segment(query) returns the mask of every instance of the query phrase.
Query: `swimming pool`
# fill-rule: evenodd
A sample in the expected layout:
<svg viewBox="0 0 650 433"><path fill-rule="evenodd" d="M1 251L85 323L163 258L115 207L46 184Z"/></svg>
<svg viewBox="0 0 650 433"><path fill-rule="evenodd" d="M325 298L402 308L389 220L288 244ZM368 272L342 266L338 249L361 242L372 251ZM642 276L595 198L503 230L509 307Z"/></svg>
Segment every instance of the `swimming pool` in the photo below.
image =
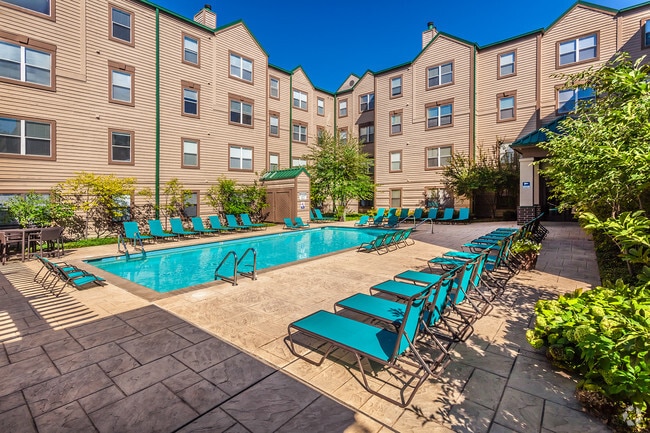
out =
<svg viewBox="0 0 650 433"><path fill-rule="evenodd" d="M221 241L197 245L177 247L147 252L145 257L137 255L128 259L124 256L119 256L88 260L86 262L105 271L126 279L160 293L164 293L196 285L214 281L214 270L230 250L235 252L240 259L248 248L254 248L257 253L257 266L258 270L311 258L359 246L362 242L366 242L387 231L383 229L334 227L323 227L313 229L250 237L234 240ZM220 273L228 275L232 273L232 264L223 267Z"/></svg>

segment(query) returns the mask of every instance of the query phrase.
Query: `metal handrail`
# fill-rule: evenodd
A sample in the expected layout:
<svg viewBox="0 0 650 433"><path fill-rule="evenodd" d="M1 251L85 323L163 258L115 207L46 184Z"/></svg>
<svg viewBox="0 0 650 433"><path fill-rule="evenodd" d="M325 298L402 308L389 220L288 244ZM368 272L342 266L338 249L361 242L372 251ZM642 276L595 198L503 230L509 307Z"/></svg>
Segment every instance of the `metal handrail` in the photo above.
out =
<svg viewBox="0 0 650 433"><path fill-rule="evenodd" d="M121 233L119 234L118 235L118 253L124 253L127 259L129 259L130 255L128 251L127 243ZM124 251L120 250L122 245L124 246Z"/></svg>
<svg viewBox="0 0 650 433"><path fill-rule="evenodd" d="M143 241L139 233L136 233L135 236L135 240L136 238L138 242L139 240L140 248L142 253L142 257L145 258L146 258L146 252L143 245Z"/></svg>
<svg viewBox="0 0 650 433"><path fill-rule="evenodd" d="M244 253L238 263L239 266L250 251L253 255L253 260L252 271L248 272L240 272L240 275L248 277L252 279L252 280L256 280L257 278L256 269L257 253L255 249L251 247L244 252Z"/></svg>
<svg viewBox="0 0 650 433"><path fill-rule="evenodd" d="M231 282L233 285L237 285L237 280L238 272L237 274L238 261L236 252L233 250L229 251L216 268L214 274L214 280L220 279ZM234 256L234 261L233 278L219 274L219 270L226 262L226 261L231 255Z"/></svg>

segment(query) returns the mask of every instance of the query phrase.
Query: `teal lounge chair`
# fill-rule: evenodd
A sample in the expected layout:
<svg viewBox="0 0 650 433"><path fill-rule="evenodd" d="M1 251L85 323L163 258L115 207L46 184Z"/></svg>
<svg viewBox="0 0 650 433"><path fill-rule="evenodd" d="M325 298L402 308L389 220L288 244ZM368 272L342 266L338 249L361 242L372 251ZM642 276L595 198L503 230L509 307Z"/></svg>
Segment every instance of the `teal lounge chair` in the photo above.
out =
<svg viewBox="0 0 650 433"><path fill-rule="evenodd" d="M101 285L105 280L101 277L94 275L76 267L63 263L56 263L40 256L36 256L46 270L46 276L40 281L43 287L57 297L61 294L66 285L69 284L75 288L80 289L89 284ZM49 277L53 278L48 282Z"/></svg>
<svg viewBox="0 0 650 433"><path fill-rule="evenodd" d="M226 226L223 226L218 215L212 215L208 217L212 229L218 230L222 232L231 232L236 230L235 228Z"/></svg>
<svg viewBox="0 0 650 433"><path fill-rule="evenodd" d="M438 208L430 208L426 217L426 218L423 219L422 222L427 222L427 221L431 222L435 222L437 220Z"/></svg>
<svg viewBox="0 0 650 433"><path fill-rule="evenodd" d="M244 214L240 214L240 218L244 226L250 226L253 230L258 229L262 230L262 229L266 230L266 225L262 223L253 223L250 218L249 214L245 213Z"/></svg>
<svg viewBox="0 0 650 433"><path fill-rule="evenodd" d="M436 222L447 223L451 223L453 219L454 212L454 208L445 208L444 210L443 217L440 217L442 218L436 220Z"/></svg>
<svg viewBox="0 0 650 433"><path fill-rule="evenodd" d="M148 222L151 235L156 239L179 238L179 235L170 233L164 231L160 220L157 219L153 220L149 220Z"/></svg>
<svg viewBox="0 0 650 433"><path fill-rule="evenodd" d="M306 228L310 227L310 225L305 223L304 222L301 217L298 216L294 218L295 223L294 225L299 228Z"/></svg>
<svg viewBox="0 0 650 433"><path fill-rule="evenodd" d="M153 239L153 236L142 235L139 230L138 223L135 221L124 221L123 224L125 234L125 238L131 241L134 246L136 245L136 241L141 240L146 240Z"/></svg>
<svg viewBox="0 0 650 433"><path fill-rule="evenodd" d="M317 221L318 220L323 222L332 221L336 221L336 218L330 217L324 217L321 212L320 209L314 209L314 213Z"/></svg>
<svg viewBox="0 0 650 433"><path fill-rule="evenodd" d="M399 224L399 220L397 215L393 214L388 216L386 223L383 224L384 227L393 228L397 227Z"/></svg>
<svg viewBox="0 0 650 433"><path fill-rule="evenodd" d="M358 221L353 224L356 226L365 226L369 224L369 216L367 215L362 215Z"/></svg>
<svg viewBox="0 0 650 433"><path fill-rule="evenodd" d="M464 207L459 209L459 214L457 218L451 220L452 223L465 223L465 224L469 223L470 213L470 209L466 207Z"/></svg>
<svg viewBox="0 0 650 433"><path fill-rule="evenodd" d="M382 215L378 215L374 217L370 223L371 226L377 226L377 227L382 225L384 218L383 213Z"/></svg>
<svg viewBox="0 0 650 433"><path fill-rule="evenodd" d="M370 252L375 251L379 254L381 254L381 251L385 249L387 253L388 249L387 243L392 239L393 235L392 233L387 233L385 234L381 234L371 241L362 243L358 248L357 251L361 251Z"/></svg>
<svg viewBox="0 0 650 433"><path fill-rule="evenodd" d="M183 224L180 218L171 218L170 221L171 229L172 233L176 234L180 236L185 236L198 235L199 233L195 231L189 231L184 229Z"/></svg>
<svg viewBox="0 0 650 433"><path fill-rule="evenodd" d="M203 221L201 217L192 217L191 220L193 226L193 230L201 234L212 234L220 232L218 231L220 230L206 228L203 223Z"/></svg>
<svg viewBox="0 0 650 433"><path fill-rule="evenodd" d="M377 214L376 212L375 217L384 217L385 213L385 208L378 208L377 210Z"/></svg>
<svg viewBox="0 0 650 433"><path fill-rule="evenodd" d="M354 354L362 378L362 382L367 391L403 408L409 405L421 385L433 374L428 364L422 358L414 344L419 332L421 320L432 288L422 288L421 292L406 300L403 314L400 323L394 328L388 329L375 326L326 311L321 310L288 325L288 347L294 355L319 367L335 348L340 348ZM399 401L370 387L362 362L363 358L374 361L398 375L405 375L399 395ZM319 347L316 353L309 344L309 352L301 355L296 349L297 340L302 342L303 338L293 339L296 334L309 337L329 344L323 348ZM319 359L310 359L309 355L322 354ZM406 394L408 388L411 394Z"/></svg>
<svg viewBox="0 0 650 433"><path fill-rule="evenodd" d="M238 222L234 214L226 214L226 219L228 226L234 228L238 230L249 230L253 228L251 226L241 225Z"/></svg>
<svg viewBox="0 0 650 433"><path fill-rule="evenodd" d="M398 217L399 221L403 221L407 219L409 215L410 209L408 208L401 208L400 211L400 213Z"/></svg>
<svg viewBox="0 0 650 433"><path fill-rule="evenodd" d="M419 221L423 219L423 209L421 208L416 208L412 217L414 221L415 222Z"/></svg>
<svg viewBox="0 0 650 433"><path fill-rule="evenodd" d="M290 219L292 218L284 218L285 227L284 225L283 229L288 229L292 230L301 229Z"/></svg>

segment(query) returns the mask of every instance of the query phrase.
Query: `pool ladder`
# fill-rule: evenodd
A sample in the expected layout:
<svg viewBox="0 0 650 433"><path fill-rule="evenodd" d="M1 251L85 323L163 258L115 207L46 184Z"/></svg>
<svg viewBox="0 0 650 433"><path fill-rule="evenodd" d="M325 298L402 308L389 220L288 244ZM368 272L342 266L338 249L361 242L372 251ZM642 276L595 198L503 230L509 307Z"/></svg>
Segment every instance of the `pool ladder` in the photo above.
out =
<svg viewBox="0 0 650 433"><path fill-rule="evenodd" d="M131 259L130 258L130 255L128 251L128 243L126 242L126 238L120 234L118 236L118 253L122 254L123 252L127 260ZM140 245L140 248L142 252L142 258L146 258L146 252L143 245L142 238L137 234L136 233L136 238ZM121 250L122 245L124 247L124 251Z"/></svg>
<svg viewBox="0 0 650 433"><path fill-rule="evenodd" d="M239 260L238 257L234 250L229 251L216 268L214 274L214 279L216 280L221 279L229 282L233 285L238 285L237 281L239 275L251 278L253 280L257 280L256 268L257 254L255 249L251 247L246 250ZM232 277L220 274L219 271L226 263L231 255L233 258L233 272ZM252 264L241 264L250 252L252 255ZM249 271L238 271L239 266L246 266L252 270Z"/></svg>

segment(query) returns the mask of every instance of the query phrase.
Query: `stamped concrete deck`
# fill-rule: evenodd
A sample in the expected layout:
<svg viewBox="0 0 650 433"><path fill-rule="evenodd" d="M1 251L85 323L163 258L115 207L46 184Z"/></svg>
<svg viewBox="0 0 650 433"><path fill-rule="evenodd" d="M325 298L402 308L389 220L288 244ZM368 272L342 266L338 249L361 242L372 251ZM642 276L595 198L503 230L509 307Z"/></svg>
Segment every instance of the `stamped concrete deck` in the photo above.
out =
<svg viewBox="0 0 650 433"><path fill-rule="evenodd" d="M546 224L550 230L535 271L523 272L513 278L492 312L475 324L475 332L468 341L454 345L453 360L441 377L431 379L422 387L410 406L404 410L366 392L358 382L358 370L349 367L345 353L338 351L319 368L293 357L284 342L288 323L318 309L331 310L334 302L386 279L403 270L425 268L427 260L502 224L481 223L464 226L439 225L415 231L416 244L384 255L348 252L260 273L258 281L242 279L237 287L223 282L161 296L143 296L140 289L108 275L108 285L81 291L69 289L55 299L32 281L38 264L13 260L0 269L0 430L4 432L348 432L555 432L594 432L609 431L602 423L583 413L574 397L575 379L553 369L541 352L529 348L523 334L531 324L535 300L599 284L592 243L576 224ZM78 263L86 257L115 253L115 245L68 252L65 261Z"/></svg>

